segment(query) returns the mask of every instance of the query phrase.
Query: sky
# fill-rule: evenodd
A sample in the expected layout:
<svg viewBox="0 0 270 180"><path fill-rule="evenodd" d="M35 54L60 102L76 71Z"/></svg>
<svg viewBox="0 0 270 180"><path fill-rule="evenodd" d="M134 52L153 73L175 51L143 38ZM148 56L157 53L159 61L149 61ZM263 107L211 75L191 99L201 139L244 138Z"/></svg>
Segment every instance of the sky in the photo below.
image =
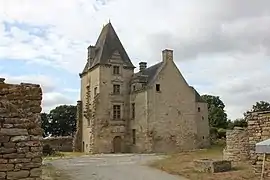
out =
<svg viewBox="0 0 270 180"><path fill-rule="evenodd" d="M241 118L246 110L250 109L254 103L261 100L270 101L270 82L268 78L270 74L270 37L269 33L270 25L270 0L204 0L121 0L36 0L0 0L0 77L4 77L7 83L18 83L22 82L37 83L41 85L43 90L43 99L42 103L43 111L47 112L60 104L75 104L79 98L80 84L79 74L86 63L88 45L94 45L103 26L110 20L134 65L138 67L139 61L147 61L149 66L161 61L161 50L168 48L174 50L174 61L189 84L197 89L200 94L208 94L219 96L226 106L226 111L230 119Z"/></svg>

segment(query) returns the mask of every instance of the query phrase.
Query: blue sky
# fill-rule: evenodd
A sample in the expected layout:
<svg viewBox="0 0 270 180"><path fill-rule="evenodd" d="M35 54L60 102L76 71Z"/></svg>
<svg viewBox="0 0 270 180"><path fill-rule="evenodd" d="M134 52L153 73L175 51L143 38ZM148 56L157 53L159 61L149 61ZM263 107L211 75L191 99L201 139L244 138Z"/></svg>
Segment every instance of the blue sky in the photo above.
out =
<svg viewBox="0 0 270 180"><path fill-rule="evenodd" d="M266 81L270 73L268 68L270 64L269 60L270 38L269 34L270 22L270 2L261 0L255 2L250 0L246 1L223 0L218 2L213 0L206 1L194 0L189 1L179 0L170 0L166 1L154 0L66 0L64 4L60 1L48 0L23 0L21 1L0 1L0 77L5 77L7 82L15 83L24 82L29 82L41 84L43 91L43 110L48 111L58 105L63 104L75 104L79 97L80 79L78 75L82 70L86 62L87 47L95 42L102 28L110 19L130 57L136 66L141 61L147 61L149 66L154 64L161 60L161 51L166 48L174 49L174 60L189 84L193 86L202 94L209 94L218 95L224 101L229 118L238 118L256 102L261 100L270 101L270 82ZM245 6L241 5L245 2Z"/></svg>

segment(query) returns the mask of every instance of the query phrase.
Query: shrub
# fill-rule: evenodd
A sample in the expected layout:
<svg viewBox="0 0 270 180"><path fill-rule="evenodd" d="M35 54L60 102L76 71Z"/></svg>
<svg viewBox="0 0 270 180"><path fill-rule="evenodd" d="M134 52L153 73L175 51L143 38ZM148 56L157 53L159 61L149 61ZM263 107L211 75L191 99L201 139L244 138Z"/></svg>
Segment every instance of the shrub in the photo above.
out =
<svg viewBox="0 0 270 180"><path fill-rule="evenodd" d="M54 154L54 152L53 148L50 148L52 147L48 144L47 144L43 146L43 155L46 156Z"/></svg>

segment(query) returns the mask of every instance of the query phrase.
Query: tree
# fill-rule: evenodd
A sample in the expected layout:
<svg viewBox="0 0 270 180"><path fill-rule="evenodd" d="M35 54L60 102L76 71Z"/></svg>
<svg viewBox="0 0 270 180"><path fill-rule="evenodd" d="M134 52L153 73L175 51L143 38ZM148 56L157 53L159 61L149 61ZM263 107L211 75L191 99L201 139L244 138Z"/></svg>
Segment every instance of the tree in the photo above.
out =
<svg viewBox="0 0 270 180"><path fill-rule="evenodd" d="M243 127L244 128L248 126L248 125L247 121L243 118L238 118L240 119L237 119L233 121L229 120L228 123L228 129L233 129L235 127Z"/></svg>
<svg viewBox="0 0 270 180"><path fill-rule="evenodd" d="M74 134L76 129L76 106L70 105L61 105L50 111L49 115L48 115L51 126L51 135L54 136L69 136Z"/></svg>
<svg viewBox="0 0 270 180"><path fill-rule="evenodd" d="M43 133L43 137L44 137L48 136L51 132L51 125L49 121L48 114L46 113L41 113L41 128L42 128L44 132Z"/></svg>
<svg viewBox="0 0 270 180"><path fill-rule="evenodd" d="M245 120L249 112L253 112L264 111L270 111L270 103L265 101L258 101L260 102L256 102L256 104L252 106L252 109L251 110L244 113L244 114Z"/></svg>
<svg viewBox="0 0 270 180"><path fill-rule="evenodd" d="M227 115L224 109L225 107L224 103L223 102L219 97L219 96L206 95L202 95L202 99L206 101L208 104L208 113L209 123L211 127L220 128L226 129L228 124Z"/></svg>

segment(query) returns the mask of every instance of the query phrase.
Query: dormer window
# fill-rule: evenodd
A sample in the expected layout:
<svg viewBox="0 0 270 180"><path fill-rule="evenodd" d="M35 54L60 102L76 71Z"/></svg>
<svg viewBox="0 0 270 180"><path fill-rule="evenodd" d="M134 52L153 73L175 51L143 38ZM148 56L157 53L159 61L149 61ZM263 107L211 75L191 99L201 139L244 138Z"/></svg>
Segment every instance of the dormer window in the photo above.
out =
<svg viewBox="0 0 270 180"><path fill-rule="evenodd" d="M119 66L113 66L113 74L117 75L120 74L120 70Z"/></svg>

